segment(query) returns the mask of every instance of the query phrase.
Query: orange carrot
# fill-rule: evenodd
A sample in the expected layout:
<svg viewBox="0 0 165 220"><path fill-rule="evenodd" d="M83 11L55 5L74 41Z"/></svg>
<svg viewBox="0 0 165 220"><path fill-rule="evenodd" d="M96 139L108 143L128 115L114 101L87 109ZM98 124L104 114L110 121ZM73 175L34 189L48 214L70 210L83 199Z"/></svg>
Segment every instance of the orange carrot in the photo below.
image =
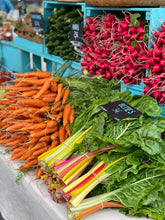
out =
<svg viewBox="0 0 165 220"><path fill-rule="evenodd" d="M35 113L42 113L49 112L50 108L49 106L45 106L41 108Z"/></svg>
<svg viewBox="0 0 165 220"><path fill-rule="evenodd" d="M31 133L31 137L41 137L47 135L51 133L53 133L58 130L58 126L57 126L53 128L46 128L42 130L37 130L31 131L30 135Z"/></svg>
<svg viewBox="0 0 165 220"><path fill-rule="evenodd" d="M53 140L58 139L59 133L59 131L54 132L51 136L51 140Z"/></svg>
<svg viewBox="0 0 165 220"><path fill-rule="evenodd" d="M69 128L69 124L66 124L65 129L69 137L71 134L71 132Z"/></svg>
<svg viewBox="0 0 165 220"><path fill-rule="evenodd" d="M66 104L64 107L63 120L63 126L67 126L65 125L69 123L69 119L71 111L71 107L70 104Z"/></svg>
<svg viewBox="0 0 165 220"><path fill-rule="evenodd" d="M70 91L69 89L65 89L64 92L63 99L62 100L62 104L66 104L65 103L69 95Z"/></svg>
<svg viewBox="0 0 165 220"><path fill-rule="evenodd" d="M55 97L50 97L52 96L48 97L43 97L42 100L48 103L54 103L55 99Z"/></svg>
<svg viewBox="0 0 165 220"><path fill-rule="evenodd" d="M15 78L17 79L13 79L13 82L17 83L22 82L26 81L25 80L24 78ZM38 78L36 77L30 77L27 79L32 80L34 80Z"/></svg>
<svg viewBox="0 0 165 220"><path fill-rule="evenodd" d="M57 138L55 141L54 139L48 149L49 150L57 146L58 146L59 142L59 140Z"/></svg>
<svg viewBox="0 0 165 220"><path fill-rule="evenodd" d="M56 102L60 100L63 87L63 85L64 84L60 83L58 85L57 95L55 100Z"/></svg>
<svg viewBox="0 0 165 220"><path fill-rule="evenodd" d="M30 159L30 157L33 153L33 151L28 151L22 155L19 159L20 160L27 160L29 157Z"/></svg>
<svg viewBox="0 0 165 220"><path fill-rule="evenodd" d="M43 118L42 118L38 116L33 114L29 114L30 119L31 117L33 124L35 122L39 123L43 122Z"/></svg>
<svg viewBox="0 0 165 220"><path fill-rule="evenodd" d="M40 98L49 88L50 86L50 78L48 78L43 85L39 91L34 97L36 99Z"/></svg>
<svg viewBox="0 0 165 220"><path fill-rule="evenodd" d="M18 130L19 129L23 127L25 125L23 123L20 123L12 125L7 128L6 127L6 131Z"/></svg>
<svg viewBox="0 0 165 220"><path fill-rule="evenodd" d="M42 129L46 127L46 123L35 123L37 124L33 124L33 125L29 127L29 130Z"/></svg>
<svg viewBox="0 0 165 220"><path fill-rule="evenodd" d="M51 142L51 136L44 136L39 139L40 142L44 142L48 143Z"/></svg>
<svg viewBox="0 0 165 220"><path fill-rule="evenodd" d="M57 126L57 122L54 120L47 120L46 124L47 122L47 125L48 128L52 128L56 126Z"/></svg>
<svg viewBox="0 0 165 220"><path fill-rule="evenodd" d="M51 81L50 90L53 92L57 92L58 88L57 83L57 79L54 79L54 77Z"/></svg>
<svg viewBox="0 0 165 220"><path fill-rule="evenodd" d="M44 173L41 167L40 166L37 170L36 174L36 178L34 179L40 179L43 173Z"/></svg>
<svg viewBox="0 0 165 220"><path fill-rule="evenodd" d="M33 90L25 92L22 93L22 96L26 97L30 97L37 94L38 92L38 90L34 89L36 90Z"/></svg>
<svg viewBox="0 0 165 220"><path fill-rule="evenodd" d="M17 148L13 150L13 152L14 154L26 149L28 148L22 147L17 147Z"/></svg>
<svg viewBox="0 0 165 220"><path fill-rule="evenodd" d="M64 105L62 105L53 110L52 114L55 114L64 109Z"/></svg>
<svg viewBox="0 0 165 220"><path fill-rule="evenodd" d="M69 136L67 132L65 130L64 139L65 141Z"/></svg>
<svg viewBox="0 0 165 220"><path fill-rule="evenodd" d="M51 74L49 72L45 71L39 71L35 72L27 72L25 73L25 77L30 77L35 76L39 78L46 78L50 77Z"/></svg>
<svg viewBox="0 0 165 220"><path fill-rule="evenodd" d="M22 73L15 73L17 72L13 73L14 76L18 77L22 77L26 76Z"/></svg>
<svg viewBox="0 0 165 220"><path fill-rule="evenodd" d="M57 101L57 103L56 101L51 110L51 113L55 113L53 112L61 105L61 101Z"/></svg>
<svg viewBox="0 0 165 220"><path fill-rule="evenodd" d="M71 110L69 118L69 123L73 123L75 119L75 112L73 108L71 108Z"/></svg>
<svg viewBox="0 0 165 220"><path fill-rule="evenodd" d="M47 151L47 147L43 147L37 150L33 153L34 156L38 156Z"/></svg>
<svg viewBox="0 0 165 220"><path fill-rule="evenodd" d="M44 147L46 147L47 144L43 142L38 142L40 143L37 143L34 147L29 150L31 151L35 151L40 149Z"/></svg>
<svg viewBox="0 0 165 220"><path fill-rule="evenodd" d="M64 112L62 111L60 111L57 116L56 119L56 120L59 124L60 120L61 119L62 119Z"/></svg>
<svg viewBox="0 0 165 220"><path fill-rule="evenodd" d="M65 138L65 128L62 124L59 129L59 139L60 143L64 142Z"/></svg>
<svg viewBox="0 0 165 220"><path fill-rule="evenodd" d="M13 153L11 157L11 160L14 160L20 157L25 153L26 153L27 149L25 149L17 153Z"/></svg>
<svg viewBox="0 0 165 220"><path fill-rule="evenodd" d="M35 107L43 107L47 104L42 100L36 99L19 99L17 102L18 105L23 105Z"/></svg>
<svg viewBox="0 0 165 220"><path fill-rule="evenodd" d="M31 91L32 88L31 87L27 87L15 86L14 85L6 87L7 90L18 91L20 92Z"/></svg>
<svg viewBox="0 0 165 220"><path fill-rule="evenodd" d="M25 169L29 168L35 165L37 165L38 161L38 159L33 159L35 160L26 161L25 165L21 166L20 169L24 168Z"/></svg>

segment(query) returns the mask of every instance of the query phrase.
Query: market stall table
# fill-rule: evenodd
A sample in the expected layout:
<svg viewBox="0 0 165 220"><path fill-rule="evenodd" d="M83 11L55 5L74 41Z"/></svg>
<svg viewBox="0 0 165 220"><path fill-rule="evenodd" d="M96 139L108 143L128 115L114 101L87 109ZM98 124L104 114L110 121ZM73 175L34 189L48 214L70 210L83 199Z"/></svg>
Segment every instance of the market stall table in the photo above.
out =
<svg viewBox="0 0 165 220"><path fill-rule="evenodd" d="M18 184L16 180L19 176L19 171L16 169L21 165L17 162L10 161L10 154L5 154L1 149L0 154L0 196L1 200L0 205L0 211L5 220L64 220L68 220L65 203L59 204L55 203L51 198L47 190L47 186L43 182L42 180L34 180L35 176L34 176L33 172L30 172L24 176L20 180ZM98 220L102 219L107 220L111 219L114 220L137 220L137 218L133 217L128 217L124 215L119 213L118 210L109 209L105 209L96 212L83 219L86 220ZM146 218L138 218L138 220L142 220L146 220Z"/></svg>

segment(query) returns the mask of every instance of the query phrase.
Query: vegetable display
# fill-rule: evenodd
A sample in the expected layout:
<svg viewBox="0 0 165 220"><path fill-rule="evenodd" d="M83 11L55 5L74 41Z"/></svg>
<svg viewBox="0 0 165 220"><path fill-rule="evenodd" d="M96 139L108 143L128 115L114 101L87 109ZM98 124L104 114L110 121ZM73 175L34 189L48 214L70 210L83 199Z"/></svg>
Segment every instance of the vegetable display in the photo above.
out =
<svg viewBox="0 0 165 220"><path fill-rule="evenodd" d="M39 177L38 173L42 173L41 170L38 165L38 156L50 149L52 149L69 137L71 133L68 125L74 121L74 110L70 105L65 103L69 94L69 90L64 88L62 83L59 83L49 72L45 72L38 70L37 72L15 73L14 74L16 78L13 81L13 85L6 87L7 92L1 96L4 98L0 102L1 106L0 110L1 124L0 122L1 129L0 136L1 138L0 143L8 147L7 150L12 152L11 156L11 160L15 160L18 159L25 162L19 169L27 169L32 167L39 167L37 176Z"/></svg>
<svg viewBox="0 0 165 220"><path fill-rule="evenodd" d="M153 98L148 96L129 96L129 92L120 93L116 91L116 95L102 99L97 99L85 110L75 120L72 126L72 136L76 135L82 129L89 129L86 133L81 143L76 142L74 148L72 148L72 155L60 161L54 157L54 162L55 166L49 174L44 175L43 178L54 201L58 202L67 201L67 209L69 219L80 219L93 212L104 207L121 207L120 211L130 216L144 216L164 220L164 201L163 197L164 193L165 169L164 167L165 161L164 155L165 151L165 142L164 138L165 128L165 120L161 115L161 109ZM108 116L107 113L103 112L99 106L116 100L121 100L125 101L143 113L141 116L136 118L127 118L117 122ZM48 150L46 158L44 154L39 157L41 163L43 158L47 160L51 157ZM154 196L154 201L152 201L154 188L157 192ZM134 199L134 202L130 197L131 195ZM160 204L159 208L157 208L157 204ZM44 166L43 171L45 172Z"/></svg>
<svg viewBox="0 0 165 220"><path fill-rule="evenodd" d="M46 46L48 49L48 53L51 54L61 57L64 60L71 60L78 61L80 60L80 56L74 51L74 48L70 41L70 27L71 23L82 23L83 21L80 10L78 8L76 9L64 7L59 8L61 9L55 9L54 8L53 15L49 16L49 22L50 24L47 28L48 31L45 35L45 40Z"/></svg>

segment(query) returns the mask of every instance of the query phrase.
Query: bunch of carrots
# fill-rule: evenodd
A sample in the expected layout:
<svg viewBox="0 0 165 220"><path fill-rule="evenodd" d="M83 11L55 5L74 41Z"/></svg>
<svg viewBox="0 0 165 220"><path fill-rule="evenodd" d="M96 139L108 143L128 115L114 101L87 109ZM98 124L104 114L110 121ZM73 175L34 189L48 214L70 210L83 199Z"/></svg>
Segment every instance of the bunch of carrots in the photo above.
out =
<svg viewBox="0 0 165 220"><path fill-rule="evenodd" d="M52 76L49 72L37 70L36 72L14 73L16 78L13 81L13 85L6 87L7 91L3 96L2 94L3 100L0 100L0 129L1 127L0 136L0 144L8 147L7 150L12 152L11 156L11 160L19 159L19 160L23 161L23 165L18 168L20 169L37 168L36 173L36 178L39 178L43 172L41 168L38 164L38 156L47 151L55 147L67 139L71 134L68 125L74 121L74 110L69 104L65 104L70 92L69 88L64 88L63 84L58 82L56 78Z"/></svg>

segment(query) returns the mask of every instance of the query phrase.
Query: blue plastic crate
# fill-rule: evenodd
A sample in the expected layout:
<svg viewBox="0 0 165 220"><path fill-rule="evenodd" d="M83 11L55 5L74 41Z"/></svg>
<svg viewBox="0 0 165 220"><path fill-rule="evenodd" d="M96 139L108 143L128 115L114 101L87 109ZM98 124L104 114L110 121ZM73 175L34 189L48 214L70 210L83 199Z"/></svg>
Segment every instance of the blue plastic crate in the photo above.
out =
<svg viewBox="0 0 165 220"><path fill-rule="evenodd" d="M44 51L44 44L37 43L32 41L30 41L24 38L17 36L15 38L15 44L16 44L22 48L22 50L27 50L32 53L34 52L35 54L37 50L37 53L43 53Z"/></svg>
<svg viewBox="0 0 165 220"><path fill-rule="evenodd" d="M43 10L44 26L44 31L48 30L47 29L48 24L49 26L49 22L48 20L49 16L53 14L53 10L56 8L57 10L61 8L62 7L70 7L77 6L81 7L81 11L84 13L86 4L87 3L81 2L65 2L59 1L61 2L57 1L43 1ZM85 18L86 16L86 14L84 14L84 15Z"/></svg>
<svg viewBox="0 0 165 220"><path fill-rule="evenodd" d="M130 91L131 93L131 95L144 95L144 91L142 90L144 90L144 86L143 85L129 84L124 84L122 81L121 83L121 92Z"/></svg>
<svg viewBox="0 0 165 220"><path fill-rule="evenodd" d="M63 60L59 57L54 55L47 54L44 58L45 63L46 61L47 67L47 71L52 72L53 72L60 68L66 61L67 60ZM64 74L63 76L66 76L73 73L78 72L81 70L81 66L79 62L76 62L72 61L72 63L70 67L68 68L67 69Z"/></svg>

